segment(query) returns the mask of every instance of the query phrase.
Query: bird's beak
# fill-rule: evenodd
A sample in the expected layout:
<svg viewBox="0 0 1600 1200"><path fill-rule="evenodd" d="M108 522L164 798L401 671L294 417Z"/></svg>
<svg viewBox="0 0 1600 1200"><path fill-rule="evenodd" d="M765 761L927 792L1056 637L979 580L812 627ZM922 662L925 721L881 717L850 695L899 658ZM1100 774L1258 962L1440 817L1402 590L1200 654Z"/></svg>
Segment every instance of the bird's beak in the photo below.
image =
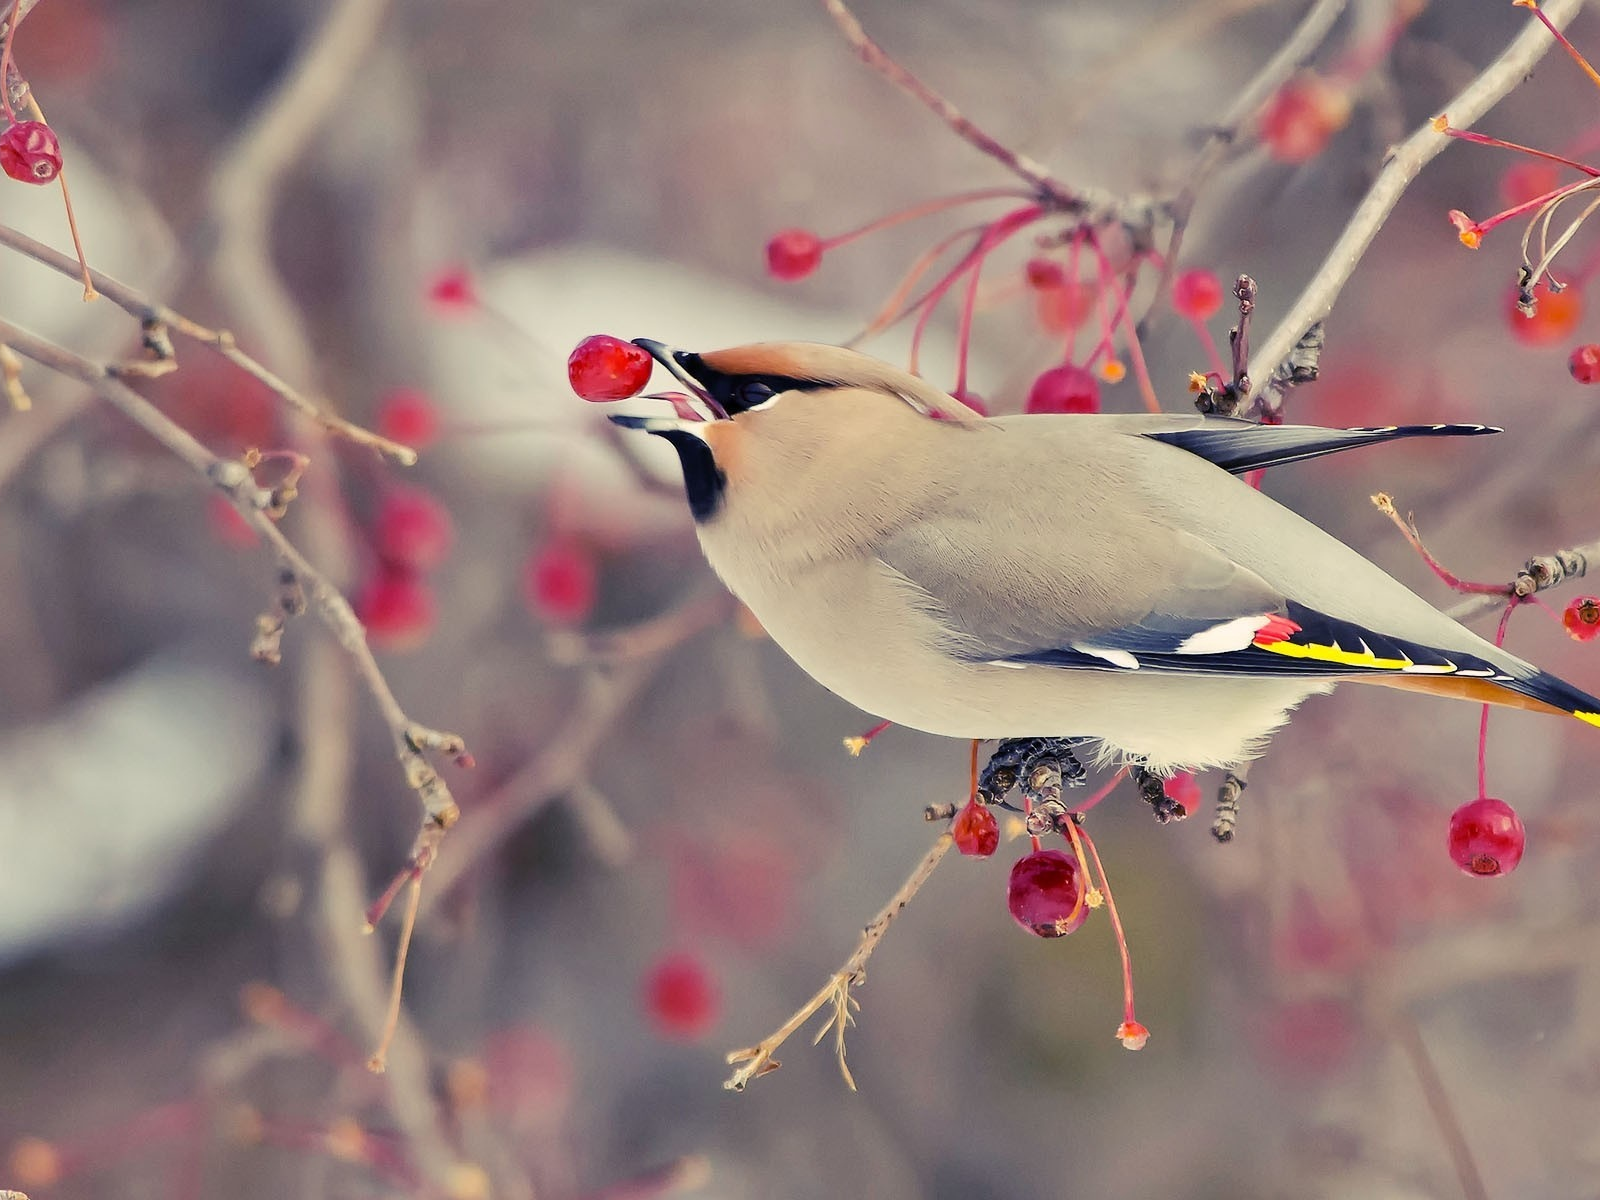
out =
<svg viewBox="0 0 1600 1200"><path fill-rule="evenodd" d="M733 392L730 378L708 366L698 354L673 348L661 342L646 338L635 338L632 343L648 352L710 409L719 420L730 416L729 398Z"/></svg>

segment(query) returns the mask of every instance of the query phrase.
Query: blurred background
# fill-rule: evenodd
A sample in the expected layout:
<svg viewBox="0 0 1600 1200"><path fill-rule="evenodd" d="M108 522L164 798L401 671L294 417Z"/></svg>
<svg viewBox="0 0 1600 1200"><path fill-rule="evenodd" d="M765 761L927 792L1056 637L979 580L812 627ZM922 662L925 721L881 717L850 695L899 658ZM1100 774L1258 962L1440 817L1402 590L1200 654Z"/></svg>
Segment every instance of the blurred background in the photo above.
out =
<svg viewBox="0 0 1600 1200"><path fill-rule="evenodd" d="M746 1094L724 1091L725 1054L770 1032L832 972L935 836L922 808L964 798L967 745L892 728L856 759L840 743L874 723L803 676L721 592L701 560L672 462L618 442L563 378L571 346L597 331L703 349L766 339L849 339L918 255L976 217L944 213L832 249L804 281L772 279L762 247L786 227L833 235L930 198L1014 181L858 61L820 4L616 0L591 4L40 0L17 30L15 60L60 138L90 264L214 327L337 412L421 447L410 470L291 421L283 401L202 346L179 342L180 370L139 388L217 454L297 446L312 461L281 527L352 599L406 714L465 737L477 766L438 764L464 811L427 880L389 1073L369 1074L400 917L362 938L363 909L404 865L420 815L375 705L314 615L291 622L277 669L249 661L253 619L274 601L274 560L203 481L70 380L25 367L32 407L0 421L0 1183L38 1197L361 1196L651 1197L1579 1197L1600 1195L1600 828L1594 803L1600 736L1575 722L1495 713L1487 781L1527 822L1528 857L1508 879L1471 879L1445 853L1448 815L1473 796L1478 709L1363 688L1309 702L1252 771L1236 840L1215 844L1205 816L1164 828L1124 789L1092 816L1129 938L1147 1049L1119 1047L1120 966L1106 919L1052 942L1022 932L1005 911L1012 839L991 860L948 858L873 956L848 1048L858 1093L844 1087L830 1046L797 1036ZM1530 21L1524 9L1476 0L1315 6L1334 21L1312 50L1318 101L1275 87L1202 180L1209 133L1312 10L1305 2L862 1L865 28L985 127L1071 184L1161 198L1201 184L1177 266L1257 278L1259 339L1301 291L1394 143L1436 112ZM1333 312L1321 380L1290 395L1289 419L1332 424L1478 419L1508 427L1497 439L1401 444L1275 472L1264 485L1444 606L1453 601L1366 497L1392 491L1442 561L1467 578L1507 580L1527 557L1599 537L1600 406L1568 373L1569 351L1600 331L1583 312L1592 255L1581 234L1562 261L1573 287L1531 322L1514 314L1517 222L1464 250L1445 212L1487 215L1531 191L1505 151L1455 145L1411 187ZM1019 411L1035 376L1062 358L1061 322L1025 280L1026 237L989 259L978 295L969 386L995 411ZM0 316L100 362L135 355L134 321L0 247ZM1564 153L1596 131L1593 87L1556 51L1479 128ZM1153 385L1168 411L1187 410L1186 376L1213 363L1146 259L1132 300ZM1531 607L1511 622L1511 649L1598 692L1600 653ZM0 180L0 223L70 250L58 189ZM949 387L956 303L934 315L922 368ZM1140 408L1134 375L1100 387L1107 412ZM1600 20L1580 13L1573 39L1600 47ZM867 347L904 362L903 329ZM1225 349L1231 304L1203 323ZM1548 595L1558 614L1584 584Z"/></svg>

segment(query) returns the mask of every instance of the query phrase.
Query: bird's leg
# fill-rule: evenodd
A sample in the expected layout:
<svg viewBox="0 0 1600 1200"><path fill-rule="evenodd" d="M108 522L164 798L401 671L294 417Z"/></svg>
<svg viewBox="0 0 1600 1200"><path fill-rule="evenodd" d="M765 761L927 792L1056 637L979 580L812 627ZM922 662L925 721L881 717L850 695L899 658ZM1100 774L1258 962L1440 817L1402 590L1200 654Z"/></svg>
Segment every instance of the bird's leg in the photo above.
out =
<svg viewBox="0 0 1600 1200"><path fill-rule="evenodd" d="M1223 787L1219 790L1211 832L1218 842L1226 843L1233 839L1239 812L1239 799L1247 784L1241 773L1228 772L1225 777Z"/></svg>
<svg viewBox="0 0 1600 1200"><path fill-rule="evenodd" d="M1143 799L1150 804L1158 822L1164 824L1185 818L1188 814L1184 807L1167 795L1163 780L1139 762L1130 766L1130 774Z"/></svg>
<svg viewBox="0 0 1600 1200"><path fill-rule="evenodd" d="M979 778L979 793L986 803L1008 807L1004 797L1019 784L1032 802L1041 803L1040 785L1047 791L1054 790L1050 796L1058 805L1061 786L1076 787L1085 784L1087 772L1074 754L1074 749L1089 740L1081 738L1021 738L1002 740L981 772ZM1039 786L1029 785L1035 777L1039 778Z"/></svg>

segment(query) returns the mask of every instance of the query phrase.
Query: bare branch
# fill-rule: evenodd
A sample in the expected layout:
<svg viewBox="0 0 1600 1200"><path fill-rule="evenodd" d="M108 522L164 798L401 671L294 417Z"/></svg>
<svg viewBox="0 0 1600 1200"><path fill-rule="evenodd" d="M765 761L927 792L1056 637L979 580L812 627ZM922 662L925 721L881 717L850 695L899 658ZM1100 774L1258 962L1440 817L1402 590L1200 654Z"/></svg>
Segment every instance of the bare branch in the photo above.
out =
<svg viewBox="0 0 1600 1200"><path fill-rule="evenodd" d="M737 1068L724 1084L725 1089L742 1091L752 1079L778 1069L781 1064L771 1056L813 1015L830 1003L834 1013L817 1035L818 1042L832 1029L835 1033L837 1062L848 1086L855 1091L854 1081L846 1063L844 1041L846 1028L854 1023L851 1010L856 1004L850 990L865 981L865 965L890 925L925 883L953 845L953 837L948 832L942 833L906 880L864 930L858 946L837 972L833 973L820 989L774 1032L755 1045L728 1053L727 1062Z"/></svg>
<svg viewBox="0 0 1600 1200"><path fill-rule="evenodd" d="M1323 262L1291 308L1255 354L1259 369L1255 388L1258 392L1310 327L1327 317L1338 295L1406 189L1424 167L1453 140L1434 129L1430 122L1424 124L1394 151ZM1556 44L1542 25L1532 22L1510 42L1505 51L1443 109L1454 126L1467 129L1524 80L1528 72ZM1559 27L1569 22L1581 6L1581 0L1552 0L1543 11Z"/></svg>
<svg viewBox="0 0 1600 1200"><path fill-rule="evenodd" d="M1110 197L1095 196L1069 187L1053 177L1043 165L1026 156L1013 151L977 126L952 104L891 57L867 34L854 14L842 0L823 0L824 6L863 61L905 93L925 106L959 136L1026 182L1042 200L1061 212L1080 213L1097 207L1109 207Z"/></svg>
<svg viewBox="0 0 1600 1200"><path fill-rule="evenodd" d="M162 374L176 367L168 331L174 331L204 344L270 389L289 405L328 432L391 457L404 466L414 465L418 458L414 449L371 432L327 411L248 354L239 349L231 332L207 327L150 298L129 285L91 269L89 275L99 293L140 322L146 359L117 368L117 374L134 376ZM11 227L0 224L0 243L56 271L75 278L80 274L77 262Z"/></svg>

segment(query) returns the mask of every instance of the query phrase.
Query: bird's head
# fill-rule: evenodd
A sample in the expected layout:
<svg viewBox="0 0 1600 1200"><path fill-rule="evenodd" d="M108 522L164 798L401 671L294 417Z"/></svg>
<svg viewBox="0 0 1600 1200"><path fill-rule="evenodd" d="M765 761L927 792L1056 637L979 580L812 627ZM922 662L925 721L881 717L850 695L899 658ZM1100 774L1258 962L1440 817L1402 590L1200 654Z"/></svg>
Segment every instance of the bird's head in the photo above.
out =
<svg viewBox="0 0 1600 1200"><path fill-rule="evenodd" d="M762 343L703 353L684 351L650 339L635 339L713 415L711 420L692 419L680 404L678 417L611 416L613 422L670 440L680 457L690 506L698 522L708 521L720 511L730 488L736 493L783 489L797 497L833 475L843 477L869 467L881 452L890 452L924 421L965 426L981 420L980 414L918 377L857 351L816 343Z"/></svg>

